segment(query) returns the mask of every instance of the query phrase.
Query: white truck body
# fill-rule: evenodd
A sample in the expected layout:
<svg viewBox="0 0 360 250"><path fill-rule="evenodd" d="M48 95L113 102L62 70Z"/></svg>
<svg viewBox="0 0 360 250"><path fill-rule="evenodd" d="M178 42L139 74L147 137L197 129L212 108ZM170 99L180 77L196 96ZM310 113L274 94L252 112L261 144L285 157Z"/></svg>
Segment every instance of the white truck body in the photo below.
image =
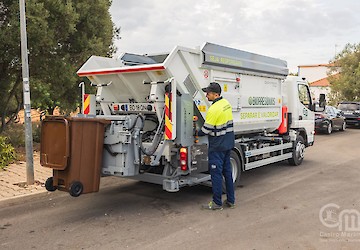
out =
<svg viewBox="0 0 360 250"><path fill-rule="evenodd" d="M210 180L207 162L207 137L194 137L193 129L200 129L204 121L207 109L210 105L201 89L214 80L222 86L222 96L228 100L232 106L236 141L231 160L234 182L238 182L242 171L288 159L294 165L300 165L303 159L305 147L310 146L314 143L314 117L312 100L307 82L297 77L288 77L287 63L281 60L209 43L198 49L175 47L171 53L152 55L137 55L125 53L119 59L105 58L93 56L77 71L79 76L87 77L97 88L96 101L99 108L95 117L104 118L111 121L105 132L102 174L133 178L148 182L162 184L166 191L178 191L182 186L206 183ZM198 121L193 121L194 116L198 117Z"/></svg>

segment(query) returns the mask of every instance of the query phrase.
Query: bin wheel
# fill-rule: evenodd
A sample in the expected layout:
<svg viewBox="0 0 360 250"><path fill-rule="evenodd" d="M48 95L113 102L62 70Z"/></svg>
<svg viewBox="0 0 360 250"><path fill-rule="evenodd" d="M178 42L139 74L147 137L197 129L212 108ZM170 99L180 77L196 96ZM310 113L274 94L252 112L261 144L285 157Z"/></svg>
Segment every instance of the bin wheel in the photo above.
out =
<svg viewBox="0 0 360 250"><path fill-rule="evenodd" d="M78 197L82 192L83 190L83 186L81 182L77 181L74 182L70 185L69 190L70 195L74 197Z"/></svg>
<svg viewBox="0 0 360 250"><path fill-rule="evenodd" d="M52 192L56 190L57 188L57 187L53 185L53 177L49 177L45 182L45 186L46 190Z"/></svg>

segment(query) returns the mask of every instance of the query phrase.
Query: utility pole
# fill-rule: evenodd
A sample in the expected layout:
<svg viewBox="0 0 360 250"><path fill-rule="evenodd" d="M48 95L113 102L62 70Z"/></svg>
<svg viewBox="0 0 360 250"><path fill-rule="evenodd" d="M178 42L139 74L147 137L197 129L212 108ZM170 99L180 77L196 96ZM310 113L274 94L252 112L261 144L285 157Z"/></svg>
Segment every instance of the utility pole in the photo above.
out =
<svg viewBox="0 0 360 250"><path fill-rule="evenodd" d="M337 47L340 45L336 44L335 44L334 48L335 46L335 52L334 59L336 59L337 51Z"/></svg>
<svg viewBox="0 0 360 250"><path fill-rule="evenodd" d="M26 159L26 166L27 184L30 185L34 184L34 179L33 156L33 141L32 132L31 113L30 92L29 75L28 60L27 37L26 28L25 5L25 0L19 0L20 12L20 20L21 42L21 50L22 64L23 86L24 113L25 127L25 137Z"/></svg>

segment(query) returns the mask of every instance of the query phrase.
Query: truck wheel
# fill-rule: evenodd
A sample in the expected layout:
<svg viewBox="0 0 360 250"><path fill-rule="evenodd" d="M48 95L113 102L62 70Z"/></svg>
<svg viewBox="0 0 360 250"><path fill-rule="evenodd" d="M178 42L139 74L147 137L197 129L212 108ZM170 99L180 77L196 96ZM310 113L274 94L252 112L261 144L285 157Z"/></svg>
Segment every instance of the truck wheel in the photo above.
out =
<svg viewBox="0 0 360 250"><path fill-rule="evenodd" d="M332 124L330 121L329 123L326 130L326 134L331 134L333 129L332 128Z"/></svg>
<svg viewBox="0 0 360 250"><path fill-rule="evenodd" d="M303 137L300 135L298 135L293 148L293 157L288 160L291 165L296 166L300 165L302 162L304 158L305 146Z"/></svg>
<svg viewBox="0 0 360 250"><path fill-rule="evenodd" d="M230 162L232 170L233 182L235 186L235 187L239 184L242 170L241 162L239 157L237 153L235 151L231 151L230 158Z"/></svg>
<svg viewBox="0 0 360 250"><path fill-rule="evenodd" d="M45 182L45 186L46 190L52 192L56 190L58 188L54 186L53 183L53 177L49 177Z"/></svg>
<svg viewBox="0 0 360 250"><path fill-rule="evenodd" d="M70 185L69 190L70 195L74 197L78 197L82 192L83 191L83 187L82 183L78 181L75 181Z"/></svg>
<svg viewBox="0 0 360 250"><path fill-rule="evenodd" d="M238 186L240 179L242 169L241 167L241 163L240 159L238 155L235 151L231 151L230 158L230 165L232 172L233 181L235 189ZM223 177L223 193L226 193L226 189L225 180Z"/></svg>

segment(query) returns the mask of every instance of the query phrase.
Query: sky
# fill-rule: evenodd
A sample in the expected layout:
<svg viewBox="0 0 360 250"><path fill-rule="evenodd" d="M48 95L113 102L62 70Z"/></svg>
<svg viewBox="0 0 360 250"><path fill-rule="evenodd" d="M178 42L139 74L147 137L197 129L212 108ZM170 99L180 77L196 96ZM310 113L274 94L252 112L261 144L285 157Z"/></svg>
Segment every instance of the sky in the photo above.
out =
<svg viewBox="0 0 360 250"><path fill-rule="evenodd" d="M287 61L290 72L296 73L299 65L314 65L327 63L349 43L354 44L360 43L360 0L225 0L221 1L206 0L114 0L110 10L113 22L117 27L121 27L121 39L114 42L118 49L118 53L125 52L140 54L150 53L169 52L177 45L194 48L209 42L254 53L282 59Z"/></svg>

